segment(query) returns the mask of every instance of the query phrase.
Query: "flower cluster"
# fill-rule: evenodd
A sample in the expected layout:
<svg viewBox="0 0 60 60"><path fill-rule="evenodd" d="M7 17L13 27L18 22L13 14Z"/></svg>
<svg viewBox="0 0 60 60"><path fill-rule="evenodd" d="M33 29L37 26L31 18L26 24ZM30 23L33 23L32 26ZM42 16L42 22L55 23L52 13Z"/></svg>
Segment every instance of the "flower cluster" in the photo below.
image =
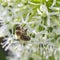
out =
<svg viewBox="0 0 60 60"><path fill-rule="evenodd" d="M60 45L59 47L60 43L60 1L54 0L53 1L49 0L44 0L46 1L42 0L41 1L39 0L12 0L14 1L10 0L2 0L0 3L1 3L0 6L0 38L3 37L3 42L0 43L2 46L2 48L5 48L5 51L9 50L9 56L7 56L7 60L46 60L44 59L49 60L60 60ZM22 27L27 29L27 35L30 36L30 40L28 41L23 41L21 38L20 40L16 39L15 31L16 25L18 25Z"/></svg>

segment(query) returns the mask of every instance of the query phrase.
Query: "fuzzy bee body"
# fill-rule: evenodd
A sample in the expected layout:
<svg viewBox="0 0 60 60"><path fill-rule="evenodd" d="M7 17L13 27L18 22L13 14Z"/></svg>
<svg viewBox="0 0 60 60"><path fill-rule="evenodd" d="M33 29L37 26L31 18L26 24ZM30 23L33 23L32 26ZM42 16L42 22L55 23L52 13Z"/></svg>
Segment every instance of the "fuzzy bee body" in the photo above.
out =
<svg viewBox="0 0 60 60"><path fill-rule="evenodd" d="M29 41L30 39L30 37L25 35L21 36L20 38L25 41Z"/></svg>
<svg viewBox="0 0 60 60"><path fill-rule="evenodd" d="M27 34L27 29L23 29L22 27L17 26L15 32L15 33L17 37L17 39L19 39L20 41L20 39L25 41L29 41L30 39L30 38Z"/></svg>

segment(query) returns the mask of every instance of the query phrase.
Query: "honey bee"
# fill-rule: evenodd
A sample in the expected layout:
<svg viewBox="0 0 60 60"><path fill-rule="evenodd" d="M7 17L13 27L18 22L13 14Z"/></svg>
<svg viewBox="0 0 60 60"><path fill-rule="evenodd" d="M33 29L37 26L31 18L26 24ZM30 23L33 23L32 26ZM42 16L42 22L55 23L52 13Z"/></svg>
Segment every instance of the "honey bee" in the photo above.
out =
<svg viewBox="0 0 60 60"><path fill-rule="evenodd" d="M17 37L17 39L21 40L20 39L25 41L29 41L30 39L30 38L27 34L27 29L22 28L24 27L17 26L15 30L15 34Z"/></svg>

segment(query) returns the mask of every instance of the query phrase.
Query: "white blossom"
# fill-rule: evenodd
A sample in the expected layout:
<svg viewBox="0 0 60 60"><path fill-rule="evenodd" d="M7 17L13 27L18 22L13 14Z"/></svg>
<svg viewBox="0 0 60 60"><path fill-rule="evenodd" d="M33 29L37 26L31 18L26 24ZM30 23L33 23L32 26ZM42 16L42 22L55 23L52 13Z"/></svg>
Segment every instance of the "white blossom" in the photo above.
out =
<svg viewBox="0 0 60 60"><path fill-rule="evenodd" d="M8 56L5 58L8 60L42 60L47 59L45 60L50 60L50 58L54 58L56 60L60 60L60 45L59 47L60 43L59 45L60 39L60 6L56 6L56 2L58 4L60 4L60 2L56 0L50 1L51 5L49 5L49 0L44 1L42 0L43 1L37 0L25 0L27 1L21 0L2 0L1 4L0 5L0 40L3 36L3 39L1 43L3 49L4 48L6 52L8 49ZM23 28L28 30L26 32L25 34L20 34L22 35L17 36L15 30L16 32L16 25L18 25ZM28 37L29 35L30 39L29 41L22 40L21 37L25 38ZM19 39L16 38L19 37ZM47 5L48 2L48 7ZM26 37L24 37L25 35Z"/></svg>

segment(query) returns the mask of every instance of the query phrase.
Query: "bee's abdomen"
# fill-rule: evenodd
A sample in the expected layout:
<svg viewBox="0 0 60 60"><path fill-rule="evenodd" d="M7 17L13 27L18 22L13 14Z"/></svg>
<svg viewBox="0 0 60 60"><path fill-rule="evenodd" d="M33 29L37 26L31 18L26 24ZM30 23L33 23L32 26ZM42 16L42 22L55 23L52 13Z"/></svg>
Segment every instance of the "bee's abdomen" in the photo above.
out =
<svg viewBox="0 0 60 60"><path fill-rule="evenodd" d="M25 35L20 38L25 41L29 41L30 39L30 37Z"/></svg>

